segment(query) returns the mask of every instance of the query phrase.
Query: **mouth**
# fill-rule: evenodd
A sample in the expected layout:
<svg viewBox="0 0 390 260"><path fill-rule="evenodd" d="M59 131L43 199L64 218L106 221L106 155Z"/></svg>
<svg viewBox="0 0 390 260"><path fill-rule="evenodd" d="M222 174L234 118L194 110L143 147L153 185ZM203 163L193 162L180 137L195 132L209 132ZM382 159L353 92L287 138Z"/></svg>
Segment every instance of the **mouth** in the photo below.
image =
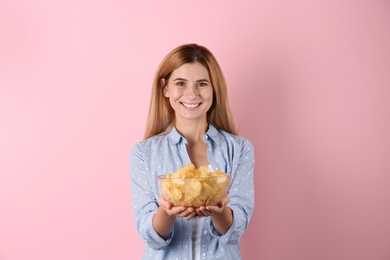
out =
<svg viewBox="0 0 390 260"><path fill-rule="evenodd" d="M194 109L200 106L202 103L188 103L180 102L182 106L184 106L186 108L190 109Z"/></svg>

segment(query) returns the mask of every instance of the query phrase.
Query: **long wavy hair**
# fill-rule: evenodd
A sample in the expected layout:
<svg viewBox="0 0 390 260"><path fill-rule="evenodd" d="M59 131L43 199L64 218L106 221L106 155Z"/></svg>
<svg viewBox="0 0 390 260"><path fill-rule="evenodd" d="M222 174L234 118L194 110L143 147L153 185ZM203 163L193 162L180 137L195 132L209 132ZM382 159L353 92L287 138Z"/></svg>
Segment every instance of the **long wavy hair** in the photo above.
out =
<svg viewBox="0 0 390 260"><path fill-rule="evenodd" d="M238 134L237 128L230 109L228 101L227 89L225 79L221 69L214 55L205 47L195 44L186 44L177 47L170 52L163 60L157 69L153 83L151 99L144 138L146 139L156 135L163 134L169 132L175 124L175 113L168 100L164 95L164 89L168 82L173 71L184 64L189 63L199 62L208 70L213 90L213 102L207 114L207 119L208 123L213 125L217 128L233 134ZM161 82L165 82L164 86Z"/></svg>

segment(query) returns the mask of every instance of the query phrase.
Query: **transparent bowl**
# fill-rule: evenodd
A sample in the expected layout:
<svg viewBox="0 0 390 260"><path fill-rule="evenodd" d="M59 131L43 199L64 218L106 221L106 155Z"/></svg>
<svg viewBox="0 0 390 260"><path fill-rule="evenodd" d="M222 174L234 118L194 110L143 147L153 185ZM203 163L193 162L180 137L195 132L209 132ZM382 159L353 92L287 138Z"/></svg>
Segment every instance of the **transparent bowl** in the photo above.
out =
<svg viewBox="0 0 390 260"><path fill-rule="evenodd" d="M211 205L217 205L227 193L231 182L231 174L225 174L225 175L205 177L189 178L164 178L164 176L159 176L158 179L160 189L164 198L174 206L197 207Z"/></svg>

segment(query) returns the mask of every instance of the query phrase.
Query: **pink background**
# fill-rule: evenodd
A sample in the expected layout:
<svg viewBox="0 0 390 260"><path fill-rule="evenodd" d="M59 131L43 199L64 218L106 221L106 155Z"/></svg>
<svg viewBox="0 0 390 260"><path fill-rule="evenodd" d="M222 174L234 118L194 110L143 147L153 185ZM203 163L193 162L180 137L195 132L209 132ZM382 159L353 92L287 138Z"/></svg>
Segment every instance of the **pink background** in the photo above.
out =
<svg viewBox="0 0 390 260"><path fill-rule="evenodd" d="M154 1L94 1L90 0L52 1L0 0L0 260L111 260L140 259L144 245L136 233L132 212L129 170L129 153L134 143L142 139L149 104L151 83L158 64L168 51L180 44L194 42L207 46L219 60L227 79L231 104L243 135L255 143L257 164L255 170L256 195L254 215L241 243L244 259L277 260L390 260L390 5L388 1L309 0L241 1L186 1L176 0Z"/></svg>

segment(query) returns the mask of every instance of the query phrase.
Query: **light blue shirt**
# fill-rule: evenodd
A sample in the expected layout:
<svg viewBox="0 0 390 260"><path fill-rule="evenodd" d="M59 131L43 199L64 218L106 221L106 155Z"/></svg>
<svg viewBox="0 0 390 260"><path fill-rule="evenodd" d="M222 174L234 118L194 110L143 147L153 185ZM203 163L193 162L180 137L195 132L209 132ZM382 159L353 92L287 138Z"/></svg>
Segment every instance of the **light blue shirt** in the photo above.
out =
<svg viewBox="0 0 390 260"><path fill-rule="evenodd" d="M141 238L147 244L142 259L192 260L192 228L191 221L186 221L181 218L177 218L167 239L161 238L154 229L152 225L152 219L159 206L157 200L161 195L158 184L158 176L163 175L169 172L174 173L178 169L191 162L186 149L187 141L182 137L174 127L170 133L149 138L136 144L131 151L130 166L132 189L132 198L133 208L137 230ZM209 125L209 129L202 140L208 144L207 154L209 162L213 168L221 170L232 175L232 182L228 193L230 197L229 207L233 212L233 223L226 234L221 235L214 226L210 217L205 217L200 244L200 259L213 259L236 260L241 259L239 241L244 232L247 228L254 208L254 183L253 179L254 163L254 149L252 143L245 138L227 133L216 129L213 125Z"/></svg>

